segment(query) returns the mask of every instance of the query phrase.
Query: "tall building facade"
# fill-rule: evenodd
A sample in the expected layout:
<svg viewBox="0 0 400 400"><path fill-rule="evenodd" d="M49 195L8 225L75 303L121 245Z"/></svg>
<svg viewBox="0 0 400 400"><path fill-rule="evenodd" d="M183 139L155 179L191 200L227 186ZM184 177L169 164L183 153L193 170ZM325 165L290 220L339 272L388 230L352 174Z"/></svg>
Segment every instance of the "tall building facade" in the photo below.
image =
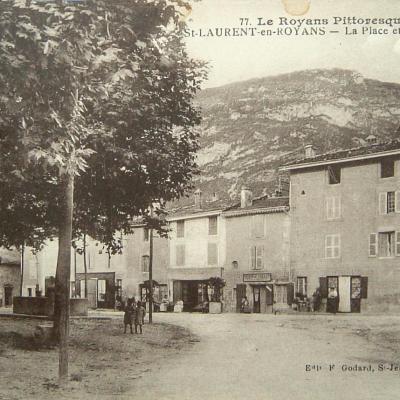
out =
<svg viewBox="0 0 400 400"><path fill-rule="evenodd" d="M334 152L316 156L312 151L309 157L282 168L290 172L290 217L291 221L290 242L290 255L291 277L295 283L296 291L311 296L317 287L321 289L324 306L329 288L333 287L337 289L339 297L339 312L380 312L389 311L400 308L400 142L394 141L386 144L375 144L359 148Z"/></svg>

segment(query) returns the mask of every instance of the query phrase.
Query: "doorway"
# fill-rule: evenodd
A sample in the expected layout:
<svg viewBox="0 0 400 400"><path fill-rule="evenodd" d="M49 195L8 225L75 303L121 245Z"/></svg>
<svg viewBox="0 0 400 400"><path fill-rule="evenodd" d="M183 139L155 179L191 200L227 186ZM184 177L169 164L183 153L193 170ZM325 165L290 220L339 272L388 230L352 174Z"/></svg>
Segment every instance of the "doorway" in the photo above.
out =
<svg viewBox="0 0 400 400"><path fill-rule="evenodd" d="M338 311L341 312L351 312L351 277L349 276L341 276L338 278L339 284L339 288L338 292L339 296L339 304Z"/></svg>
<svg viewBox="0 0 400 400"><path fill-rule="evenodd" d="M246 284L237 284L236 287L236 312L238 312L238 314L241 310L242 299L246 297Z"/></svg>
<svg viewBox="0 0 400 400"><path fill-rule="evenodd" d="M253 286L253 313L260 313L261 305L261 301L260 297L261 291L261 287L259 286Z"/></svg>
<svg viewBox="0 0 400 400"><path fill-rule="evenodd" d="M13 292L13 287L8 285L6 286L4 286L4 303L6 307L8 306L12 306Z"/></svg>

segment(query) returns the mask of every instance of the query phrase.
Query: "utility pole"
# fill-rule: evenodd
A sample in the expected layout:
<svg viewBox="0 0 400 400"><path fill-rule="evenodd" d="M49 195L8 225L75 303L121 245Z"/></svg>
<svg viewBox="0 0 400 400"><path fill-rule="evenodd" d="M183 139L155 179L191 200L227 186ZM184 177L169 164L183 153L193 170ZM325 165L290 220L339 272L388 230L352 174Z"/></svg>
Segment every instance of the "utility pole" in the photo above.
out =
<svg viewBox="0 0 400 400"><path fill-rule="evenodd" d="M153 300L153 231L152 227L149 231L149 243L150 247L149 256L149 324L153 323L152 322ZM153 216L153 207L151 204L150 209L150 213L151 219Z"/></svg>

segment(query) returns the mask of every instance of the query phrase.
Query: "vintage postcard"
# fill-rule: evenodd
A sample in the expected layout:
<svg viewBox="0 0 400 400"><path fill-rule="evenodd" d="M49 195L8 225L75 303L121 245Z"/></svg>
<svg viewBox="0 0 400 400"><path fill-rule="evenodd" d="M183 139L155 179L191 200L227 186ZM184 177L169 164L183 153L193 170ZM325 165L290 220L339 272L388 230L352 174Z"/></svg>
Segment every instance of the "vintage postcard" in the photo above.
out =
<svg viewBox="0 0 400 400"><path fill-rule="evenodd" d="M397 399L400 385L400 9L397 0L0 0L0 399L155 399L264 400Z"/></svg>

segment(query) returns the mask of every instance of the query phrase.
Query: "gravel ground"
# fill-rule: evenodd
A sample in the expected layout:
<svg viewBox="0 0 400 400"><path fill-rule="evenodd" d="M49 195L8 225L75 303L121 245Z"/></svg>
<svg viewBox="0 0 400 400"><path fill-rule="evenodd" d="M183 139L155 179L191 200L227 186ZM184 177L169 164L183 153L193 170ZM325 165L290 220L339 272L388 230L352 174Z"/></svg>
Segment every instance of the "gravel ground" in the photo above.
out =
<svg viewBox="0 0 400 400"><path fill-rule="evenodd" d="M0 400L25 399L79 399L116 398L135 390L135 381L152 370L154 366L159 365L176 356L178 350L183 351L197 340L187 329L164 323L143 326L143 335L124 334L122 319L95 320L79 319L71 321L70 366L70 382L67 388L59 388L57 384L58 362L58 349L37 348L32 338L35 327L44 321L26 319L0 318Z"/></svg>

